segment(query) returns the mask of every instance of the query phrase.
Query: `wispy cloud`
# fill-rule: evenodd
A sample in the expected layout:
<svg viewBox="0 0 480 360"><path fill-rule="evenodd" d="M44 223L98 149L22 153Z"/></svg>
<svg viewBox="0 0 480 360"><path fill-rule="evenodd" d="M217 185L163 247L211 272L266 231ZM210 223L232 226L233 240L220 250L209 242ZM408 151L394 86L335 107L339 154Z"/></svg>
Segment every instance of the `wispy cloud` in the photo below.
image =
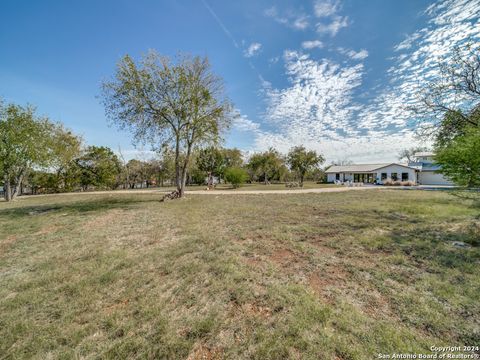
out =
<svg viewBox="0 0 480 360"><path fill-rule="evenodd" d="M292 28L298 30L304 30L308 28L310 24L309 21L309 16L302 12L290 10L280 13L277 8L277 7L273 6L265 10L264 14L268 17L273 19L277 22L281 24Z"/></svg>
<svg viewBox="0 0 480 360"><path fill-rule="evenodd" d="M429 145L421 142L415 135L416 117L407 108L418 101L417 97L423 85L438 75L438 62L451 57L453 48L469 40L480 41L480 2L472 0L444 0L433 4L424 13L429 19L426 27L418 29L392 48L393 64L386 75L387 85L378 89L373 89L374 97L366 103L356 101L364 73L363 61L369 55L366 49L357 50L338 48L340 52L349 58L347 63L339 64L327 59L316 60L301 52L284 51L285 73L289 82L289 86L277 88L268 83L264 90L266 108L264 119L274 130L255 132L255 147L260 150L273 146L285 152L294 145L302 144L324 153L328 159L347 158L357 162L376 161L394 161L400 149L417 144ZM321 17L323 23L328 24L327 19L335 19L340 9L339 4L331 1L329 5L318 6L315 15ZM339 30L333 30L324 31L333 35Z"/></svg>
<svg viewBox="0 0 480 360"><path fill-rule="evenodd" d="M265 114L265 120L275 126L276 130L271 132L264 132L257 134L256 141L257 147L263 148L274 146L282 151L286 151L292 146L298 144L305 144L325 152L325 140L336 142L342 141L344 134L355 134L354 130L350 124L350 119L355 108L352 101L352 91L360 85L364 66L360 64L348 67L342 67L326 59L319 61L314 60L307 55L294 51L285 51L284 56L286 74L290 81L290 85L283 89L269 88L265 89L267 108Z"/></svg>
<svg viewBox="0 0 480 360"><path fill-rule="evenodd" d="M249 119L246 115L242 114L240 110L238 108L235 112L236 114L233 126L236 130L241 131L258 132L260 128L260 124Z"/></svg>
<svg viewBox="0 0 480 360"><path fill-rule="evenodd" d="M221 20L214 10L210 7L206 0L201 0L204 6L214 19L228 38L231 40L233 45L240 51L242 51L240 46L232 34L229 30ZM244 50L243 55L246 57L251 57L259 50L260 50L261 44L257 43L253 43L248 49ZM248 59L248 64L252 70L256 73L262 85L264 81L261 74L252 62ZM252 46L255 47L251 49ZM258 49L255 49L256 46Z"/></svg>
<svg viewBox="0 0 480 360"><path fill-rule="evenodd" d="M260 43L256 42L253 43L252 42L244 52L244 56L248 58L252 57L258 54L260 51L262 47L262 46Z"/></svg>
<svg viewBox="0 0 480 360"><path fill-rule="evenodd" d="M240 47L231 33L228 29L213 10L206 1L207 0L202 0L203 5L215 20L218 24L227 37L231 40L234 46L238 49L240 48Z"/></svg>
<svg viewBox="0 0 480 360"><path fill-rule="evenodd" d="M439 62L447 61L451 58L454 48L470 40L479 41L480 37L480 2L472 0L444 0L433 4L426 9L425 15L429 17L428 26L406 35L405 39L394 47L395 54L394 63L388 71L390 85L386 87L382 91L372 103L365 107L360 116L359 126L366 128L389 128L393 131L414 126L417 122L419 116L408 109L420 104L419 96L424 86L439 76ZM462 106L461 98L457 105Z"/></svg>
<svg viewBox="0 0 480 360"><path fill-rule="evenodd" d="M328 17L333 15L339 10L340 6L340 5L339 1L322 0L318 0L314 2L314 12L316 17Z"/></svg>
<svg viewBox="0 0 480 360"><path fill-rule="evenodd" d="M323 23L321 22L316 24L316 29L319 34L328 34L333 37L334 36L343 28L347 27L349 25L349 21L347 16L334 16L332 21L328 23Z"/></svg>
<svg viewBox="0 0 480 360"><path fill-rule="evenodd" d="M319 40L313 40L311 41L306 41L302 42L302 47L305 49L322 48L324 47L324 43Z"/></svg>
<svg viewBox="0 0 480 360"><path fill-rule="evenodd" d="M368 57L369 54L367 50L365 49L361 49L361 50L357 52L351 49L346 49L341 47L337 50L341 53L349 57L350 59L355 60L363 60Z"/></svg>
<svg viewBox="0 0 480 360"><path fill-rule="evenodd" d="M339 0L316 0L314 3L314 13L316 17L322 19L321 21L316 24L316 29L319 34L327 34L333 37L343 28L347 27L349 24L349 20L347 16L342 16L338 14L341 9L341 5Z"/></svg>

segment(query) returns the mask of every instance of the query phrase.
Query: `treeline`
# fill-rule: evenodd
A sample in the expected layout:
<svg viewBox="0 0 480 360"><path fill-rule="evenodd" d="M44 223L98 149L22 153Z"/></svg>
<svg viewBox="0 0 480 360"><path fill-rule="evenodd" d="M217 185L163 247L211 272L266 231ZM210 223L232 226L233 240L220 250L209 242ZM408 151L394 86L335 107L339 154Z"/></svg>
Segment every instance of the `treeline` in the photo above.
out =
<svg viewBox="0 0 480 360"><path fill-rule="evenodd" d="M174 150L166 146L148 160L132 159L126 162L120 150L117 154L111 148L100 146L85 146L82 138L60 124L38 116L33 108L12 104L4 105L0 103L0 185L5 199L9 201L22 194L36 194L111 189L129 189L159 186L176 186L176 158ZM238 186L245 182L260 182L265 183L296 180L302 186L304 179L319 181L324 180L324 174L320 167L325 158L313 151L308 151L302 147L293 148L286 157L273 149L255 154L246 159L240 150L211 146L206 147L193 149L186 173L186 185L214 185L220 182Z"/></svg>
<svg viewBox="0 0 480 360"><path fill-rule="evenodd" d="M441 166L443 175L452 180L455 184L471 188L480 188L480 46L476 43L468 44L454 49L454 54L450 61L439 64L439 78L427 85L422 97L423 106L416 109L418 114L436 115L441 121L430 122L422 128L426 136L430 136L434 142L435 161Z"/></svg>

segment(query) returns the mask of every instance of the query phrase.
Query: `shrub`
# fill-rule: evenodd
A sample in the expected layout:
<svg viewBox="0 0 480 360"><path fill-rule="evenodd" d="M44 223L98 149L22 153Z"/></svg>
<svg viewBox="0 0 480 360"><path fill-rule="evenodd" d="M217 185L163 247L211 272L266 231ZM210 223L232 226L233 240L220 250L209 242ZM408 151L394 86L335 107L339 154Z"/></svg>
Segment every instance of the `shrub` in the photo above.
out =
<svg viewBox="0 0 480 360"><path fill-rule="evenodd" d="M225 180L229 183L231 183L234 188L237 188L242 184L248 179L248 175L246 171L244 169L236 167L232 167L234 168L230 168L226 169L225 174Z"/></svg>
<svg viewBox="0 0 480 360"><path fill-rule="evenodd" d="M383 181L383 185L386 186L414 186L415 184L414 182L410 181L403 181L396 180L394 181L390 179L386 179L388 180Z"/></svg>

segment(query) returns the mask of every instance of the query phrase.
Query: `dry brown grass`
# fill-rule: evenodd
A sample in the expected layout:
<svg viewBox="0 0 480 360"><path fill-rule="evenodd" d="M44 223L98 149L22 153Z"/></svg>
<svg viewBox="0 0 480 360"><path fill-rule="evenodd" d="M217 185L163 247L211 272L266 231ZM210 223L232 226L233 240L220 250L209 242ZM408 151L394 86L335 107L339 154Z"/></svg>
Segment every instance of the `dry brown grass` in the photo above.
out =
<svg viewBox="0 0 480 360"><path fill-rule="evenodd" d="M279 195L193 196L183 200L159 203L160 195L103 195L31 198L0 206L0 353L8 358L77 358L300 359L369 359L379 352L427 352L430 345L478 344L480 281L478 271L480 256L473 224L478 222L479 211L469 200L454 198L445 193L413 191L374 191L329 194ZM474 246L461 248L451 245L455 241L463 241Z"/></svg>

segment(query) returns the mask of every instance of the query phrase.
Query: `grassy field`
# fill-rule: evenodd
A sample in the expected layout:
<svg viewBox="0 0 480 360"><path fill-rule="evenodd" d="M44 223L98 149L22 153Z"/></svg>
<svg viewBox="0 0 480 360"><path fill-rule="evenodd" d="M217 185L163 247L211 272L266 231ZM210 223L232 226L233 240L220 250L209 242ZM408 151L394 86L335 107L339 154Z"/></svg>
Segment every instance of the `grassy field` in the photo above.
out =
<svg viewBox="0 0 480 360"><path fill-rule="evenodd" d="M280 195L191 196L183 200L159 203L160 195L130 194L32 197L9 204L0 202L0 358L55 358L284 359L373 359L378 353L427 352L431 345L480 345L480 208L467 200L456 198L444 192L373 190L368 192ZM472 245L464 248L451 245L456 240Z"/></svg>
<svg viewBox="0 0 480 360"><path fill-rule="evenodd" d="M253 191L260 190L289 190L284 183L273 183L266 185L262 183L244 183L241 187L237 188L233 188L230 184L220 184L215 187L215 189L220 190L228 190L233 192L241 190L242 191L249 190ZM316 182L308 181L304 183L303 189L329 188L330 187L338 187L338 185L330 184L326 184L322 183L318 184ZM186 187L186 190L191 191L202 191L206 189L206 185L191 185ZM151 188L166 192L175 190L177 188L168 186L169 187L163 187ZM301 189L303 188L298 187L294 189Z"/></svg>

